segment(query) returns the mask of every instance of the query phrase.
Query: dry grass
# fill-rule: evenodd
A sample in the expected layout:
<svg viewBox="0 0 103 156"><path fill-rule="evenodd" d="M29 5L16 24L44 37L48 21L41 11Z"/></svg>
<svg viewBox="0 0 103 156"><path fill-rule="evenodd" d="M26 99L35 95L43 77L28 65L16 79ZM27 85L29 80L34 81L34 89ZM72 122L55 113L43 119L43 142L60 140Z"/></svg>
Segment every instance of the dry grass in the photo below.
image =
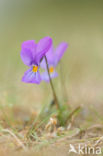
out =
<svg viewBox="0 0 103 156"><path fill-rule="evenodd" d="M47 156L55 155L66 156L68 155L69 145L72 144L76 147L80 143L85 144L89 147L94 147L98 145L98 146L102 148L103 144L103 124L102 126L103 120L97 116L93 109L90 110L85 107L82 107L82 109L80 113L74 114L66 127L62 127L58 126L57 121L58 119L53 115L49 115L47 121L40 119L38 121L34 126L33 134L28 137L28 132L30 129L34 119L38 118L38 113L36 112L29 112L28 114L28 111L21 107L13 106L9 108L5 107L7 108L3 108L3 111L1 111L1 117L2 121L0 131L0 153L2 156L6 156L7 152L10 156L18 155L18 154L22 156L25 155L30 156L34 155ZM92 113L92 115L91 116L88 114ZM85 110L86 112L86 117L85 114ZM11 114L13 115L11 118ZM51 116L52 120L50 118Z"/></svg>

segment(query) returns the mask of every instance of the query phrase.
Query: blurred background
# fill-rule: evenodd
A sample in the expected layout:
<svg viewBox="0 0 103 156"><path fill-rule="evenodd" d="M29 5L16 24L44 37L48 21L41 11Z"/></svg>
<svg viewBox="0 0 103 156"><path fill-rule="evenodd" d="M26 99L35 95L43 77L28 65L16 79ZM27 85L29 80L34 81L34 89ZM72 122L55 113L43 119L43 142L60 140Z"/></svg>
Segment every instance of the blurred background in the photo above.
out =
<svg viewBox="0 0 103 156"><path fill-rule="evenodd" d="M24 72L28 69L22 62L20 56L21 45L23 41L35 39L37 42L45 36L49 36L53 38L54 45L57 46L60 42L64 41L69 43L69 47L63 58L61 64L62 68L63 86L65 83L67 97L70 105L75 105L81 104L85 106L93 105L97 109L102 107L103 101L103 1L101 0L8 0L0 0L0 105L9 105L10 107L14 105L19 105L31 109L37 109L43 104L51 99L52 95L47 93L51 93L50 86L43 82L39 85L33 84L25 84L20 81L22 77ZM60 84L60 77L53 80L59 99L62 99L62 88ZM58 73L60 74L60 69L58 66ZM100 113L101 111L103 110L99 109Z"/></svg>

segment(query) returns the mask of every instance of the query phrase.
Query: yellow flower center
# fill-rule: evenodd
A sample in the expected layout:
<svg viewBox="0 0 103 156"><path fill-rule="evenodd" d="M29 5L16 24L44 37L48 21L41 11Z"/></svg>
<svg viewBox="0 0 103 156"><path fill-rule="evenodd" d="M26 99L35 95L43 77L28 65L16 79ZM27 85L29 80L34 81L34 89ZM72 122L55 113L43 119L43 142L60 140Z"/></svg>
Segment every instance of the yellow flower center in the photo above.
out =
<svg viewBox="0 0 103 156"><path fill-rule="evenodd" d="M54 72L54 67L51 66L49 69L49 72L52 73Z"/></svg>
<svg viewBox="0 0 103 156"><path fill-rule="evenodd" d="M32 70L34 71L32 72L37 72L38 68L38 66L34 65Z"/></svg>

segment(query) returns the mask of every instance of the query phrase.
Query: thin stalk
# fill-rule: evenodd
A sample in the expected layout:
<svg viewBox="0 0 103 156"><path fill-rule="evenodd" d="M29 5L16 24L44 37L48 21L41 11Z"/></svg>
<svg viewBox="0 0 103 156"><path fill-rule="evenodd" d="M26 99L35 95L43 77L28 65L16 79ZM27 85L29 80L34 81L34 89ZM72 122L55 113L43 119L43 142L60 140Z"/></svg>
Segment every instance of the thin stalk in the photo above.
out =
<svg viewBox="0 0 103 156"><path fill-rule="evenodd" d="M57 109L60 108L58 100L56 94L52 81L51 77L50 76L49 68L46 56L45 57L46 65L49 78L50 84L52 91L54 99Z"/></svg>
<svg viewBox="0 0 103 156"><path fill-rule="evenodd" d="M69 115L66 120L66 125L68 121L70 119L71 119L74 114L81 110L81 107L79 106L73 110Z"/></svg>

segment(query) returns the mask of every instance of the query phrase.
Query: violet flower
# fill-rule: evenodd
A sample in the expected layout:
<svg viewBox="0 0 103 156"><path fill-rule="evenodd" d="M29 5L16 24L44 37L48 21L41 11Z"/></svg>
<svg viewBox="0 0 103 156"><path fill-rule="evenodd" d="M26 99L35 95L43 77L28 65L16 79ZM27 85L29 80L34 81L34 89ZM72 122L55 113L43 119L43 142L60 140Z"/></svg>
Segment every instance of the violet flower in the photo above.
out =
<svg viewBox="0 0 103 156"><path fill-rule="evenodd" d="M62 42L62 44L61 42L55 50L52 45L51 47L46 55L46 56L48 63L49 71L51 79L52 78L54 78L58 76L58 74L55 69L57 65L61 59L68 46L68 44L64 42ZM45 59L43 59L40 65L41 65L41 67L45 69L45 73L44 71L41 75L42 80L47 81L45 82L49 82L49 77L46 65Z"/></svg>
<svg viewBox="0 0 103 156"><path fill-rule="evenodd" d="M41 82L41 78L39 70L41 60L42 60L44 56L48 51L50 48L52 44L52 39L49 37L45 37L42 39L37 43L36 44L34 40L29 40L22 43L21 52L21 58L24 64L30 67L24 74L23 78L22 79L23 82L30 83L34 83L39 84Z"/></svg>

